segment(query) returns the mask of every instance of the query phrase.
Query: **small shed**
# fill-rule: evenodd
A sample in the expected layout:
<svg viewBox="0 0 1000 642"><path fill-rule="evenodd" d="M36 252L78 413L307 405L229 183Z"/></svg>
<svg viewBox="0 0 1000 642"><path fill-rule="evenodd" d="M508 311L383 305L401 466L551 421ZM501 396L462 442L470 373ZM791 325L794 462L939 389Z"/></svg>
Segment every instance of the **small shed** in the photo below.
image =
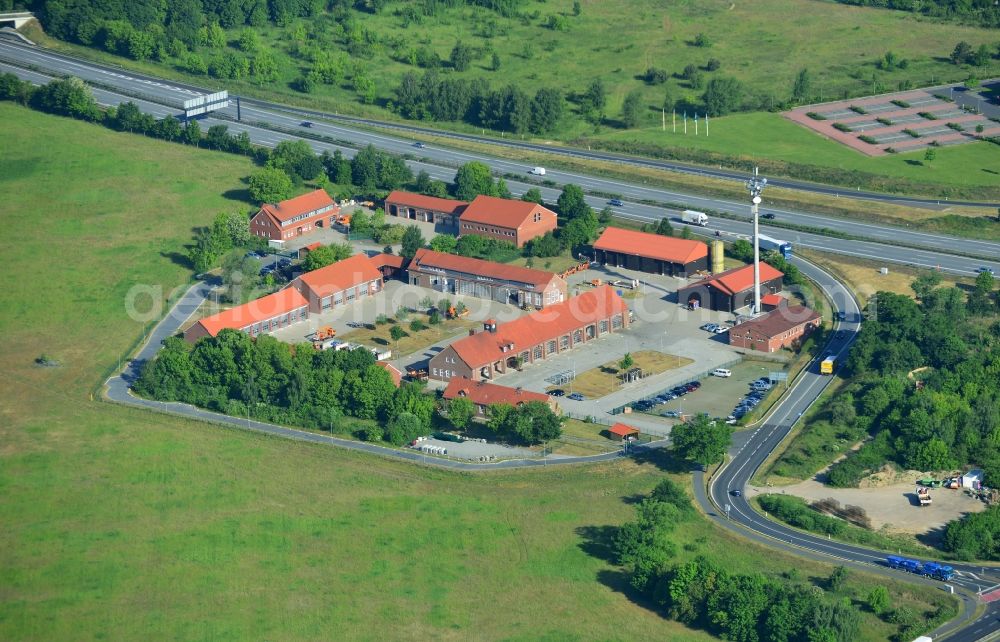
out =
<svg viewBox="0 0 1000 642"><path fill-rule="evenodd" d="M307 256L309 252L317 249L323 245L319 242L315 242L299 248L298 253L298 259L302 260Z"/></svg>
<svg viewBox="0 0 1000 642"><path fill-rule="evenodd" d="M641 432L638 429L619 422L613 425L609 430L611 438L621 441L631 438L637 438Z"/></svg>
<svg viewBox="0 0 1000 642"><path fill-rule="evenodd" d="M983 486L984 476L983 470L979 469L974 469L961 475L960 480L960 487L978 490Z"/></svg>

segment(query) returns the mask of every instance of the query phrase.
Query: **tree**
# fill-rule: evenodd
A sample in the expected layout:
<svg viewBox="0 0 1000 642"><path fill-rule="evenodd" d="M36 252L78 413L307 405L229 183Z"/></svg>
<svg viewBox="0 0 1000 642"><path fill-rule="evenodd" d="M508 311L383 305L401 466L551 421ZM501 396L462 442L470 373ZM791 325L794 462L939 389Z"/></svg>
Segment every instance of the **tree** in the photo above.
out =
<svg viewBox="0 0 1000 642"><path fill-rule="evenodd" d="M458 240L455 236L443 234L438 234L430 241L429 246L433 251L448 253L455 253Z"/></svg>
<svg viewBox="0 0 1000 642"><path fill-rule="evenodd" d="M592 214L592 210L589 205L585 202L585 197L581 187L574 184L566 184L557 201L556 207L560 215L569 220Z"/></svg>
<svg viewBox="0 0 1000 642"><path fill-rule="evenodd" d="M530 444L539 443L556 439L561 435L561 429L563 418L555 414L549 405L542 401L530 401L517 407L508 418L505 428L526 443Z"/></svg>
<svg viewBox="0 0 1000 642"><path fill-rule="evenodd" d="M699 415L691 420L675 425L672 430L671 435L674 451L683 459L706 467L722 461L731 443L733 428L720 421L712 420L706 415Z"/></svg>
<svg viewBox="0 0 1000 642"><path fill-rule="evenodd" d="M667 80L669 76L668 72L664 69L653 67L648 67L644 75L645 81L649 84L664 84Z"/></svg>
<svg viewBox="0 0 1000 642"><path fill-rule="evenodd" d="M634 364L634 360L630 353L625 353L622 358L618 363L619 368L621 372L628 371Z"/></svg>
<svg viewBox="0 0 1000 642"><path fill-rule="evenodd" d="M232 252L226 256L221 265L223 286L225 286L225 296L228 301L234 303L241 303L242 295L256 287L258 280L258 264L253 258L245 257L242 252L237 250Z"/></svg>
<svg viewBox="0 0 1000 642"><path fill-rule="evenodd" d="M701 89L703 82L703 75L700 69L695 64L688 64L683 71L683 78L688 81L689 86L693 89Z"/></svg>
<svg viewBox="0 0 1000 642"><path fill-rule="evenodd" d="M671 223L667 217L662 217L659 221L654 231L655 234L665 236L673 236L673 229Z"/></svg>
<svg viewBox="0 0 1000 642"><path fill-rule="evenodd" d="M398 343L399 340L408 335L401 326L397 325L393 325L390 329L390 336L394 342Z"/></svg>
<svg viewBox="0 0 1000 642"><path fill-rule="evenodd" d="M971 59L973 64L977 66L984 66L988 64L992 56L990 51L986 44L981 44Z"/></svg>
<svg viewBox="0 0 1000 642"><path fill-rule="evenodd" d="M955 47L949 58L953 64L958 65L965 64L971 62L973 55L973 50L971 45L965 41L960 41Z"/></svg>
<svg viewBox="0 0 1000 642"><path fill-rule="evenodd" d="M542 195L539 188L535 187L530 188L522 195L521 200L526 202L530 202L540 204L544 204Z"/></svg>
<svg viewBox="0 0 1000 642"><path fill-rule="evenodd" d="M425 241L419 229L416 225L411 225L407 227L402 239L402 246L400 255L411 259L416 253L420 249L425 246Z"/></svg>
<svg viewBox="0 0 1000 642"><path fill-rule="evenodd" d="M706 48L711 46L711 42L705 33L698 33L695 38L693 42L694 46Z"/></svg>
<svg viewBox="0 0 1000 642"><path fill-rule="evenodd" d="M476 408L474 403L470 400L464 397L458 397L448 402L448 419L455 428L461 430L467 426L476 413Z"/></svg>
<svg viewBox="0 0 1000 642"><path fill-rule="evenodd" d="M257 52L260 46L259 38L256 31L252 29L244 29L241 33L238 42L239 48L244 52L252 54Z"/></svg>
<svg viewBox="0 0 1000 642"><path fill-rule="evenodd" d="M792 94L792 101L796 103L801 103L808 102L812 91L812 79L807 69L803 68L799 72L793 85Z"/></svg>
<svg viewBox="0 0 1000 642"><path fill-rule="evenodd" d="M924 157L924 161L929 163L936 159L936 151L934 147L928 147L925 151Z"/></svg>
<svg viewBox="0 0 1000 642"><path fill-rule="evenodd" d="M726 77L713 78L708 84L702 98L709 116L722 116L736 109L741 104L743 93L743 86L737 79Z"/></svg>
<svg viewBox="0 0 1000 642"><path fill-rule="evenodd" d="M286 140L278 143L272 151L268 162L268 166L284 170L295 184L300 184L304 181L314 179L323 169L323 164L321 158L317 157L307 142L303 140Z"/></svg>
<svg viewBox="0 0 1000 642"><path fill-rule="evenodd" d="M527 250L531 257L543 258L557 256L562 253L563 247L558 238L550 231L541 236L529 241Z"/></svg>
<svg viewBox="0 0 1000 642"><path fill-rule="evenodd" d="M531 119L530 128L532 132L540 134L553 131L558 127L564 112L565 99L561 91L551 88L542 88L537 91L533 99L531 109Z"/></svg>
<svg viewBox="0 0 1000 642"><path fill-rule="evenodd" d="M456 174L454 182L455 188L454 192L457 199L470 201L479 195L492 195L494 188L493 179L489 167L483 163L476 161L472 161L461 165Z"/></svg>
<svg viewBox="0 0 1000 642"><path fill-rule="evenodd" d="M199 146L202 138L200 126L196 120L190 120L186 122L181 138L184 143L196 146Z"/></svg>
<svg viewBox="0 0 1000 642"><path fill-rule="evenodd" d="M714 72L721 68L721 61L715 58L710 58L706 64L706 70L710 72Z"/></svg>
<svg viewBox="0 0 1000 642"><path fill-rule="evenodd" d="M343 185L348 185L352 184L352 168L351 161L345 158L338 148L331 157L328 151L324 151L320 159L327 174L328 179L334 184Z"/></svg>
<svg viewBox="0 0 1000 642"><path fill-rule="evenodd" d="M912 282L911 287L915 294L917 299L922 300L927 299L930 294L941 282L941 274L935 271L928 271L922 273Z"/></svg>
<svg viewBox="0 0 1000 642"><path fill-rule="evenodd" d="M495 72L500 70L501 66L501 60L497 52L492 53L490 69Z"/></svg>
<svg viewBox="0 0 1000 642"><path fill-rule="evenodd" d="M351 214L350 231L358 233L367 233L372 231L372 226L371 217L367 214L365 210L358 208Z"/></svg>
<svg viewBox="0 0 1000 642"><path fill-rule="evenodd" d="M252 199L259 203L276 203L288 199L291 195L293 188L292 180L283 170L272 167L266 167L249 176L249 191Z"/></svg>
<svg viewBox="0 0 1000 642"><path fill-rule="evenodd" d="M386 426L385 431L384 439L397 446L411 442L426 431L424 424L419 417L410 412L401 412L390 419Z"/></svg>
<svg viewBox="0 0 1000 642"><path fill-rule="evenodd" d="M641 120L643 106L642 103L642 92L637 89L630 92L627 95L623 103L622 112L622 120L626 127L631 128L638 126Z"/></svg>
<svg viewBox="0 0 1000 642"><path fill-rule="evenodd" d="M350 257L355 252L349 243L336 243L334 244L321 246L309 252L304 259L302 266L305 271L310 271L321 268L336 262Z"/></svg>
<svg viewBox="0 0 1000 642"><path fill-rule="evenodd" d="M35 108L48 112L90 121L94 121L99 119L101 112L88 86L80 78L72 77L64 80L54 80L39 88L32 94L31 103Z"/></svg>
<svg viewBox="0 0 1000 642"><path fill-rule="evenodd" d="M875 615L880 616L891 608L890 596L886 587L882 585L878 585L868 593L866 601L869 607Z"/></svg>
<svg viewBox="0 0 1000 642"><path fill-rule="evenodd" d="M581 100L581 111L594 122L598 123L604 119L604 112L607 101L606 89L603 83L600 79L595 79L588 86Z"/></svg>
<svg viewBox="0 0 1000 642"><path fill-rule="evenodd" d="M839 564L833 571L828 579L828 585L831 591L838 591L844 584L849 576L849 572L847 568Z"/></svg>
<svg viewBox="0 0 1000 642"><path fill-rule="evenodd" d="M469 46L464 44L459 40L454 46L450 54L449 59L454 69L459 72L466 71L470 65L474 55L474 50Z"/></svg>

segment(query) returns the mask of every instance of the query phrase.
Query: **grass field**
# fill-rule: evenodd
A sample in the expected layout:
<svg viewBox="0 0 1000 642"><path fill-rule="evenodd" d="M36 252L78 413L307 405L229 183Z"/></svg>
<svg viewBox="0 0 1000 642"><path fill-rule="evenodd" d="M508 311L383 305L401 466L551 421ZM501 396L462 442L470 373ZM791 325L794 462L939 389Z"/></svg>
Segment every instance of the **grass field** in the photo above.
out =
<svg viewBox="0 0 1000 642"><path fill-rule="evenodd" d="M354 329L340 336L343 340L371 347L387 347L392 349L394 358L405 356L424 349L437 342L466 332L471 328L478 326L481 322L462 318L450 320L444 318L439 325L430 325L427 320L427 314L410 314L407 321L399 324L407 334L397 342L392 340L390 333L393 324L378 325L373 329ZM416 332L409 327L410 322L418 318L426 327Z"/></svg>
<svg viewBox="0 0 1000 642"><path fill-rule="evenodd" d="M618 390L621 384L618 361L612 361L579 374L568 386L549 386L548 390L561 387L565 387L573 392L579 392L589 399L599 398ZM651 376L689 364L693 361L685 357L662 353L652 350L644 350L631 354L634 361L634 367L642 368L644 376Z"/></svg>
<svg viewBox="0 0 1000 642"><path fill-rule="evenodd" d="M780 101L789 97L798 70L808 67L813 77L813 98L823 101L873 93L873 75L889 91L905 81L921 86L964 80L972 72L982 79L1000 75L1000 61L993 59L985 66L969 70L946 61L958 40L995 47L996 34L990 30L916 18L910 14L807 0L760 0L744 3L716 0L664 4L655 0L584 1L580 16L573 16L571 0L556 0L525 7L526 19L506 19L484 8L457 7L410 25L393 9L353 15L375 42L351 61L374 81L377 95L373 105L361 105L348 75L343 83L318 86L312 94L301 94L290 87L311 65L294 54L298 46L295 31L304 27L304 40L327 50L343 48L343 30L326 16L279 28L272 25L259 29L266 49L275 55L279 79L260 87L247 79L218 81L181 72L176 59L165 63L139 62L49 40L46 44L78 50L128 67L202 84L224 82L231 92L261 96L342 113L395 118L387 108L404 73L425 71L401 60L407 50L423 47L446 60L457 40L481 49L484 53L463 72L455 72L445 63L440 74L489 80L495 88L512 83L532 94L541 87L556 87L570 96L583 92L591 79L600 78L607 88L607 125L599 132L574 114L552 138L569 139L588 134L633 137L639 130L644 141L719 149L727 153L797 158L816 163L819 154L810 152L814 136L772 114L712 122L712 139L691 143L689 137L659 135L660 110L666 90L676 100L699 102L702 89L691 88L679 75L688 63L704 68L711 58L720 61L719 70L705 73L706 80L721 76L738 77L753 95ZM844 162L889 175L932 176L938 181L989 185L989 176L977 174L990 155L980 144L972 151L944 150L933 168L909 167L905 156L870 165L859 157ZM641 128L622 133L617 122L624 97L632 90L640 91L645 110ZM887 50L908 61L907 69L883 72L875 64ZM671 74L665 85L648 85L640 78L649 67L661 67ZM556 30L542 26L553 16L562 16L568 29ZM948 167L973 159L977 172L963 172ZM490 71L492 51L501 59L500 71ZM697 34L707 35L710 47L694 46ZM202 47L199 51L208 61L222 53ZM228 52L234 44L239 32L231 31ZM443 124L448 127L476 129L469 125ZM827 144L815 147L825 155ZM839 149L838 159L851 152Z"/></svg>
<svg viewBox="0 0 1000 642"><path fill-rule="evenodd" d="M124 312L124 293L135 283L157 285L169 292L190 274L171 257L190 238L189 230L232 203L219 196L250 169L241 159L158 142L0 104L6 130L3 187L7 202L0 219L19 231L18 242L7 245L7 264L32 270L28 277L11 278L1 293L0 366L4 379L0 405L0 639L314 639L707 640L710 636L669 622L629 598L621 572L607 560L612 528L633 516L635 495L648 492L665 473L688 481L660 459L487 475L453 474L318 446L280 440L90 400L92 387L142 331ZM678 561L703 553L735 571L777 573L794 568L803 580L819 584L832 567L755 548L696 519L677 528ZM922 613L950 599L934 588L889 582L894 603ZM860 601L877 580L854 572L836 596ZM865 614L862 640L886 640L895 628ZM44 351L62 366L39 368L32 361Z"/></svg>

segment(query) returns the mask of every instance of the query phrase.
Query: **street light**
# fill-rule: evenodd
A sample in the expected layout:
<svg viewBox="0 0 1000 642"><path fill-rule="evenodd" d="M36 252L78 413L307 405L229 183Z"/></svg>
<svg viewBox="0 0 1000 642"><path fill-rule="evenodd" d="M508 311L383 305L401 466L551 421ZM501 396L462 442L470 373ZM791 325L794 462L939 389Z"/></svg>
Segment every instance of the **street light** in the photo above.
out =
<svg viewBox="0 0 1000 642"><path fill-rule="evenodd" d="M754 176L745 183L751 197L751 209L753 220L753 240L754 260L753 264L754 284L754 299L753 316L759 315L761 309L760 294L759 242L759 205L762 201L761 194L767 183L767 178L758 178L758 168L754 167Z"/></svg>

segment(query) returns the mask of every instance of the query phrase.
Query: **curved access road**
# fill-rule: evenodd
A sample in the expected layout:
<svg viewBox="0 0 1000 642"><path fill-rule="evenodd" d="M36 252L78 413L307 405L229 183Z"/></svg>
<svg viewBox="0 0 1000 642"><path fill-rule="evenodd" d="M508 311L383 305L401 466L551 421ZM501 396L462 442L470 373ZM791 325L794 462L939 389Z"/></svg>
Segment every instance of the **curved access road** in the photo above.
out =
<svg viewBox="0 0 1000 642"><path fill-rule="evenodd" d="M448 137L459 140L495 145L503 145L517 149L591 160L605 161L741 182L746 178L746 172L705 167L674 161L663 161L607 152L596 151L457 133L413 125L323 113L257 99L242 99L249 117L254 108L270 113L283 111L299 118L333 119L348 124L379 127L390 127L398 131ZM184 99L214 91L186 83L165 79L94 62L30 45L12 38L0 39L0 56L17 63L77 76L86 81L123 87L178 107ZM770 184L779 187L832 196L840 196L899 204L937 207L942 204L942 199L921 198L856 190L791 179L773 179ZM1000 203L944 200L948 205L998 207Z"/></svg>
<svg viewBox="0 0 1000 642"><path fill-rule="evenodd" d="M696 499L717 523L763 543L799 554L855 566L904 580L918 581L943 587L942 583L890 569L884 565L886 553L862 547L829 540L787 526L760 515L742 492L737 497L732 491L743 491L754 474L788 435L793 425L817 400L828 385L830 377L818 374L818 358L804 370L785 396L759 426L731 455L731 459L711 480L706 490L701 473L696 474ZM941 627L936 633L959 642L973 642L997 631L999 626L1000 606L991 601L977 618L978 596L1000 589L1000 569L962 564L951 564L958 571L952 582L963 603L963 611L959 618ZM811 263L794 259L800 270L822 288L833 302L834 308L845 313L846 320L838 323L837 330L845 333L842 339L834 339L826 352L842 360L860 327L861 317L857 303L846 287Z"/></svg>

